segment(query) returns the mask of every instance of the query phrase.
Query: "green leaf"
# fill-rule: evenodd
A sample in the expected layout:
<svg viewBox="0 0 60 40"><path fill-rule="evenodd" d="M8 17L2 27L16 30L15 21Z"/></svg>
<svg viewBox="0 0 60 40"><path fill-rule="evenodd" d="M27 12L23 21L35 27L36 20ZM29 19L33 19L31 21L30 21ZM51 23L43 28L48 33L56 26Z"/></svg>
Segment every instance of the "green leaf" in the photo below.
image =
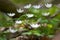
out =
<svg viewBox="0 0 60 40"><path fill-rule="evenodd" d="M32 32L30 30L29 32L21 33L24 35L32 35Z"/></svg>
<svg viewBox="0 0 60 40"><path fill-rule="evenodd" d="M53 7L49 9L50 14L52 15L59 9L55 6L53 6Z"/></svg>

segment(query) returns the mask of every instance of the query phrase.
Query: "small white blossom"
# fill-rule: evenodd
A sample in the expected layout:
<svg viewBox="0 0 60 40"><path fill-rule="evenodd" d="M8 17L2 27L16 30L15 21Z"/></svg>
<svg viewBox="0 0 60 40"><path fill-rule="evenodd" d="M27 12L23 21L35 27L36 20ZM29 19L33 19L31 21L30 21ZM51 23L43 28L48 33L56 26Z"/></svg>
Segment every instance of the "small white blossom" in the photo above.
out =
<svg viewBox="0 0 60 40"><path fill-rule="evenodd" d="M41 25L38 24L30 24L32 28L37 28Z"/></svg>
<svg viewBox="0 0 60 40"><path fill-rule="evenodd" d="M40 7L41 9L41 5L34 5L33 8L39 9Z"/></svg>
<svg viewBox="0 0 60 40"><path fill-rule="evenodd" d="M9 28L9 32L14 33L18 31L11 28Z"/></svg>
<svg viewBox="0 0 60 40"><path fill-rule="evenodd" d="M31 4L27 4L29 5L27 5L23 7L27 9L31 7Z"/></svg>
<svg viewBox="0 0 60 40"><path fill-rule="evenodd" d="M42 13L43 16L49 16L50 15L49 11L48 13Z"/></svg>
<svg viewBox="0 0 60 40"><path fill-rule="evenodd" d="M27 17L30 18L34 16L33 14L26 14Z"/></svg>
<svg viewBox="0 0 60 40"><path fill-rule="evenodd" d="M48 8L52 7L52 4L48 4L48 3L44 5Z"/></svg>
<svg viewBox="0 0 60 40"><path fill-rule="evenodd" d="M20 20L15 21L16 24L21 24L23 22Z"/></svg>
<svg viewBox="0 0 60 40"><path fill-rule="evenodd" d="M10 15L11 17L15 15L15 13L7 13L9 17Z"/></svg>
<svg viewBox="0 0 60 40"><path fill-rule="evenodd" d="M24 12L25 11L21 9L17 9L17 12L20 13Z"/></svg>

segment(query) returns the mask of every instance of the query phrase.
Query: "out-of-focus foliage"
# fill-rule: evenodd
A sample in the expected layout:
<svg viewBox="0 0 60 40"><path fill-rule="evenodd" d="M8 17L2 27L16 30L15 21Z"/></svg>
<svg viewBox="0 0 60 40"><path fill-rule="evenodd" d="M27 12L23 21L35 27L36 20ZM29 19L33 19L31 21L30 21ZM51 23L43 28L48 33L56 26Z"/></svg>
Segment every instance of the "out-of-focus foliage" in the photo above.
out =
<svg viewBox="0 0 60 40"><path fill-rule="evenodd" d="M12 2L16 3L20 4L18 3L23 4L32 3L36 3L34 2L38 3L40 1L38 0L11 0Z"/></svg>
<svg viewBox="0 0 60 40"><path fill-rule="evenodd" d="M11 18L10 18L4 14L0 13L0 25L1 27L5 27L12 26L13 25L13 21L11 21Z"/></svg>

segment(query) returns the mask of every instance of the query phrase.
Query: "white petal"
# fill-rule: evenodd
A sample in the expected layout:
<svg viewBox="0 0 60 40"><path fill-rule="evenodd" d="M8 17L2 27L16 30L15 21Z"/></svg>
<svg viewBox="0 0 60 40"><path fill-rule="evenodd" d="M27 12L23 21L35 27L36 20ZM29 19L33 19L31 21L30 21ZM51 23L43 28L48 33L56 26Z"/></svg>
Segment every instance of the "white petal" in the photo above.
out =
<svg viewBox="0 0 60 40"><path fill-rule="evenodd" d="M21 24L23 22L20 20L15 21L16 24Z"/></svg>
<svg viewBox="0 0 60 40"><path fill-rule="evenodd" d="M52 4L48 4L48 3L44 5L48 8L52 7Z"/></svg>
<svg viewBox="0 0 60 40"><path fill-rule="evenodd" d="M23 7L27 9L31 7L31 4L27 4L29 5L27 5Z"/></svg>
<svg viewBox="0 0 60 40"><path fill-rule="evenodd" d="M35 16L32 14L27 14L25 15L29 18Z"/></svg>
<svg viewBox="0 0 60 40"><path fill-rule="evenodd" d="M6 13L10 16L14 16L16 14L14 13Z"/></svg>
<svg viewBox="0 0 60 40"><path fill-rule="evenodd" d="M24 12L25 11L21 9L17 9L17 12L20 13Z"/></svg>

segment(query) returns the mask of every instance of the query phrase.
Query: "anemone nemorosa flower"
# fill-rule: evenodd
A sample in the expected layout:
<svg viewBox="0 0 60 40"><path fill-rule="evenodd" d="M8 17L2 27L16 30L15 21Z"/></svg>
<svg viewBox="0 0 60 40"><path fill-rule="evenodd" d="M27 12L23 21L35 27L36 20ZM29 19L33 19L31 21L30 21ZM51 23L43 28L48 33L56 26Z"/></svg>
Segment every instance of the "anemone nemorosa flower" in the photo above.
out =
<svg viewBox="0 0 60 40"><path fill-rule="evenodd" d="M17 12L20 13L24 12L25 11L21 9L17 9Z"/></svg>
<svg viewBox="0 0 60 40"><path fill-rule="evenodd" d="M29 5L26 5L23 7L27 9L31 7L31 4L27 4Z"/></svg>
<svg viewBox="0 0 60 40"><path fill-rule="evenodd" d="M33 9L34 8L38 9L41 8L41 5L33 5Z"/></svg>
<svg viewBox="0 0 60 40"><path fill-rule="evenodd" d="M9 27L9 32L13 33L17 32L17 30L10 28Z"/></svg>
<svg viewBox="0 0 60 40"><path fill-rule="evenodd" d="M33 14L26 14L27 17L30 18L34 16Z"/></svg>
<svg viewBox="0 0 60 40"><path fill-rule="evenodd" d="M40 25L41 24L30 24L32 28L38 28Z"/></svg>
<svg viewBox="0 0 60 40"><path fill-rule="evenodd" d="M15 23L17 24L21 24L23 22L20 20L16 20Z"/></svg>
<svg viewBox="0 0 60 40"><path fill-rule="evenodd" d="M52 7L52 4L48 4L48 3L44 5L48 8Z"/></svg>
<svg viewBox="0 0 60 40"><path fill-rule="evenodd" d="M7 13L7 15L12 17L13 15L14 17L15 13Z"/></svg>
<svg viewBox="0 0 60 40"><path fill-rule="evenodd" d="M49 11L48 13L42 13L43 16L49 16L50 15Z"/></svg>

